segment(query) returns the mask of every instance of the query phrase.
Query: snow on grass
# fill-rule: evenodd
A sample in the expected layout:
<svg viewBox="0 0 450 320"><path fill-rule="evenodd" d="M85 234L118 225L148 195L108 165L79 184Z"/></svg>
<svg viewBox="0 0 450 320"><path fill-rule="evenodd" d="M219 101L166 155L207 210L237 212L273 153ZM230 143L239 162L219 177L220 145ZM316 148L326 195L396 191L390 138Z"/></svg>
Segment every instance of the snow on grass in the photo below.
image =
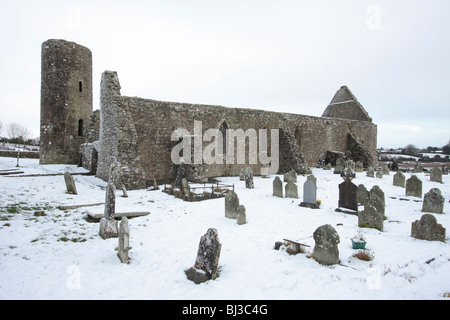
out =
<svg viewBox="0 0 450 320"><path fill-rule="evenodd" d="M384 223L384 231L357 227L357 216L334 211L338 202L338 184L344 180L331 172L313 168L318 184L317 196L322 202L319 210L300 207L303 186L306 176L298 175L299 199L276 198L272 196L272 183L274 175L267 179L255 176L255 189L249 191L238 177L220 178L223 183L234 184L241 203L246 207L247 225L237 225L236 221L224 217L224 198L197 202L185 202L160 191L137 190L128 192L129 198L122 197L122 190L117 190L116 211L150 211L148 216L129 219L131 264L122 264L117 256L118 239L102 240L98 234L99 224L86 221L86 211L103 212L103 205L61 211L57 206L104 202L106 182L92 176L74 175L79 195L67 194L63 176L45 176L23 177L0 176L0 299L447 299L442 296L450 290L450 250L447 238L447 243L418 240L411 237L411 223L421 217L422 198L405 197L404 189L392 185L393 173L380 179L366 177L364 173L357 173L355 184L363 183L369 191L373 185L379 185L385 194L387 219ZM222 247L219 263L220 275L216 280L197 285L185 278L184 270L194 265L200 238L210 228L217 228ZM309 256L314 248L313 231L323 224L331 224L340 235L340 265L322 266ZM442 215L434 214L441 225L449 227L450 176L443 176L443 184L430 181L428 174L418 173L418 177L422 180L424 194L434 187L439 187L447 202ZM86 170L70 165L39 165L35 159L20 159L20 168L26 174L40 174L63 173L66 169L80 173ZM351 238L359 232L363 234L374 257L373 261L362 261L352 256ZM296 240L311 246L306 254L289 255L285 250L274 250L274 243L284 239ZM0 169L13 169L17 163L15 158L0 158ZM45 210L45 216L34 217L35 210Z"/></svg>

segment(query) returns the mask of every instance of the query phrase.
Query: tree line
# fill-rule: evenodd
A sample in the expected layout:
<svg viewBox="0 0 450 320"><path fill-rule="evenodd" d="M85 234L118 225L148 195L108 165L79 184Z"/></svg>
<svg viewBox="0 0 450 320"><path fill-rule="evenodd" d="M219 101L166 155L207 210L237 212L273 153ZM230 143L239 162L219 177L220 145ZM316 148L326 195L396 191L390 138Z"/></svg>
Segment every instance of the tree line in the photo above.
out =
<svg viewBox="0 0 450 320"><path fill-rule="evenodd" d="M35 144L33 138L32 140L32 135L31 131L21 124L16 122L10 123L8 125L4 126L0 120L0 141L5 142L17 144ZM1 137L2 133L5 128L6 130L7 137Z"/></svg>

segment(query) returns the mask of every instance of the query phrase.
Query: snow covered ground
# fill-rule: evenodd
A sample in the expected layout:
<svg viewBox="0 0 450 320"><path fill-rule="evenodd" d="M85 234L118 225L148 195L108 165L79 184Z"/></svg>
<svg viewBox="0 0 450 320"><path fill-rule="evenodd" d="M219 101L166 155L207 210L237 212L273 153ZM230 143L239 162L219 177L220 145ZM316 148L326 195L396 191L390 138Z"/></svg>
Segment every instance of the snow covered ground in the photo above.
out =
<svg viewBox="0 0 450 320"><path fill-rule="evenodd" d="M380 179L366 177L365 173L357 173L355 184L364 183L368 190L374 185L379 185L386 195L386 219L384 223L384 233L374 229L358 228L356 216L334 211L338 203L338 184L344 180L331 172L312 168L318 184L317 196L321 201L321 208L317 210L300 207L303 186L306 176L298 175L299 199L276 198L272 196L272 183L274 175L267 179L255 177L255 190L245 189L245 183L237 177L221 178L224 183L234 183L241 204L245 205L248 223L244 225L237 225L236 221L224 217L224 198L193 203L185 202L159 191L128 191L129 198L122 197L122 191L117 190L116 211L150 211L151 215L130 219L131 264L122 264L117 256L118 238L103 240L98 236L99 224L85 221L86 211L103 212L103 206L83 208L61 211L57 206L104 202L106 182L92 176L74 175L79 195L67 194L63 176L44 176L22 177L0 176L0 299L277 299L444 299L450 292L450 244L447 236L447 243L418 240L411 237L411 223L421 217L422 199L405 197L405 189L391 185L393 173ZM316 228L328 223L339 232L340 265L322 266L306 254L289 255L285 250L274 250L274 242L286 239L296 240L314 247L312 235ZM200 237L211 227L217 228L222 247L219 263L221 270L216 280L197 285L185 278L184 270L194 265ZM450 229L450 176L443 176L443 184L430 181L428 174L420 173L418 177L423 181L423 195L433 187L439 187L446 200L443 214L434 214L441 225ZM64 165L39 165L37 159L20 159L20 169L26 174L63 173L66 169L82 173L85 169ZM351 238L359 232L367 238L367 246L376 256L370 263L352 257ZM0 170L13 169L16 164L16 158L0 158ZM46 216L34 216L34 211L45 210Z"/></svg>

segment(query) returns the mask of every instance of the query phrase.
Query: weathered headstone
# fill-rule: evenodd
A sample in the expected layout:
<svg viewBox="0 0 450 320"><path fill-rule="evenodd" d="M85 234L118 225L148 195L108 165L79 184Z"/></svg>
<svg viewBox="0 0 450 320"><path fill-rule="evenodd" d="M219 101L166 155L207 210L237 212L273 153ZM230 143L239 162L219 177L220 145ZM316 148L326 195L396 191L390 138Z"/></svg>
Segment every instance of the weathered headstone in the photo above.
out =
<svg viewBox="0 0 450 320"><path fill-rule="evenodd" d="M389 167L385 166L381 167L381 173L384 175L390 175L390 172Z"/></svg>
<svg viewBox="0 0 450 320"><path fill-rule="evenodd" d="M242 225L247 223L246 217L246 213L245 206L243 205L239 205L237 212L237 223L238 225Z"/></svg>
<svg viewBox="0 0 450 320"><path fill-rule="evenodd" d="M323 170L331 170L331 163L328 163L324 165Z"/></svg>
<svg viewBox="0 0 450 320"><path fill-rule="evenodd" d="M240 181L245 181L245 178L243 169L241 168L239 172L239 177Z"/></svg>
<svg viewBox="0 0 450 320"><path fill-rule="evenodd" d="M72 175L71 175L69 171L64 172L64 176L67 192L68 193L72 194L77 195L77 191L74 179Z"/></svg>
<svg viewBox="0 0 450 320"><path fill-rule="evenodd" d="M374 175L374 170L372 166L368 166L370 167L367 167L366 172L366 176L368 177L372 177L373 179Z"/></svg>
<svg viewBox="0 0 450 320"><path fill-rule="evenodd" d="M307 176L307 180L312 180L314 183L316 187L317 185L317 178L313 175L312 174Z"/></svg>
<svg viewBox="0 0 450 320"><path fill-rule="evenodd" d="M384 220L383 216L375 207L368 203L364 206L364 210L358 212L358 227L372 228L379 229L377 230L383 231L383 220Z"/></svg>
<svg viewBox="0 0 450 320"><path fill-rule="evenodd" d="M356 195L357 193L356 197L357 203L360 204L364 205L364 204L368 203L369 199L369 193L365 186L363 184L359 184L357 188Z"/></svg>
<svg viewBox="0 0 450 320"><path fill-rule="evenodd" d="M217 276L219 259L222 245L219 240L217 230L213 228L210 228L205 235L201 237L198 249L197 256L194 266L189 269L185 271L187 278L197 284L213 279L214 280Z"/></svg>
<svg viewBox="0 0 450 320"><path fill-rule="evenodd" d="M285 185L285 194L286 198L294 198L298 199L298 188L296 184L294 182L290 181Z"/></svg>
<svg viewBox="0 0 450 320"><path fill-rule="evenodd" d="M290 171L284 174L284 182L291 182L296 183L297 181L297 174L294 169L291 169Z"/></svg>
<svg viewBox="0 0 450 320"><path fill-rule="evenodd" d="M383 173L381 171L377 171L376 174L376 178L382 179L381 178L383 177Z"/></svg>
<svg viewBox="0 0 450 320"><path fill-rule="evenodd" d="M254 187L253 177L253 173L250 167L246 167L244 177L245 175L245 184L246 188L251 189L255 188Z"/></svg>
<svg viewBox="0 0 450 320"><path fill-rule="evenodd" d="M104 213L104 217L100 221L100 226L99 235L104 239L113 238L119 236L118 231L118 223L115 219L115 206L116 190L114 180L115 182L115 165L113 162L110 167L109 180L106 189L105 198Z"/></svg>
<svg viewBox="0 0 450 320"><path fill-rule="evenodd" d="M434 241L440 241L445 242L445 237L446 229L442 225L437 223L437 219L431 214L424 214L420 219L412 223L411 230L411 236L414 238L423 240Z"/></svg>
<svg viewBox="0 0 450 320"><path fill-rule="evenodd" d="M423 172L423 167L421 163L420 162L416 162L418 163L415 163L413 171L413 173L419 173Z"/></svg>
<svg viewBox="0 0 450 320"><path fill-rule="evenodd" d="M129 257L128 253L130 249L129 243L129 239L130 235L128 223L128 218L124 217L122 217L119 228L119 239L118 252L117 254L122 263L129 263Z"/></svg>
<svg viewBox="0 0 450 320"><path fill-rule="evenodd" d="M315 182L313 179L307 179L303 187L303 202L300 203L300 206L305 207L315 208L319 208L319 206L317 203L317 190Z"/></svg>
<svg viewBox="0 0 450 320"><path fill-rule="evenodd" d="M410 196L422 198L422 182L416 175L412 175L408 180L407 178L405 192L406 196Z"/></svg>
<svg viewBox="0 0 450 320"><path fill-rule="evenodd" d="M442 172L441 168L437 167L433 167L430 173L430 181L432 181L442 183Z"/></svg>
<svg viewBox="0 0 450 320"><path fill-rule="evenodd" d="M190 194L190 189L189 184L186 178L183 178L182 181L182 190L183 190L185 194L189 196Z"/></svg>
<svg viewBox="0 0 450 320"><path fill-rule="evenodd" d="M344 169L347 168L353 171L355 171L355 162L352 160L348 160L344 162Z"/></svg>
<svg viewBox="0 0 450 320"><path fill-rule="evenodd" d="M429 192L425 194L423 202L422 211L425 212L435 213L442 214L443 212L444 204L445 200L443 196L441 195L441 191L437 188L432 188Z"/></svg>
<svg viewBox="0 0 450 320"><path fill-rule="evenodd" d="M283 198L283 184L281 180L277 175L273 181L273 196L274 196L278 197Z"/></svg>
<svg viewBox="0 0 450 320"><path fill-rule="evenodd" d="M344 158L340 157L336 160L336 164L334 170L334 172L332 173L337 174L341 174L344 169Z"/></svg>
<svg viewBox="0 0 450 320"><path fill-rule="evenodd" d="M442 168L442 174L444 175L448 175L448 170L449 172L448 167L447 165L443 165Z"/></svg>
<svg viewBox="0 0 450 320"><path fill-rule="evenodd" d="M405 183L406 179L404 174L400 171L396 171L398 172L393 176L393 185L405 188Z"/></svg>
<svg viewBox="0 0 450 320"><path fill-rule="evenodd" d="M378 185L374 185L369 192L369 201L371 205L375 207L380 214L384 217L385 215L385 195L384 193Z"/></svg>
<svg viewBox="0 0 450 320"><path fill-rule="evenodd" d="M116 190L115 186L112 182L108 182L106 189L105 200L104 212L104 216L108 219L113 219L114 217L115 210Z"/></svg>
<svg viewBox="0 0 450 320"><path fill-rule="evenodd" d="M186 171L183 161L179 166L177 170L177 175L175 181L175 187L181 190L183 186L182 185L182 179L186 177L185 173L185 169Z"/></svg>
<svg viewBox="0 0 450 320"><path fill-rule="evenodd" d="M359 161L356 161L355 166L355 172L363 172L363 162Z"/></svg>
<svg viewBox="0 0 450 320"><path fill-rule="evenodd" d="M156 179L153 179L153 190L159 190L159 189Z"/></svg>
<svg viewBox="0 0 450 320"><path fill-rule="evenodd" d="M357 186L353 183L352 183L350 178L347 177L345 181L343 183L339 184L339 197L338 206L340 207L349 209L357 211L358 209L358 204L356 198Z"/></svg>
<svg viewBox="0 0 450 320"><path fill-rule="evenodd" d="M314 253L314 259L321 264L326 265L339 264L339 252L338 245L340 241L340 238L336 230L329 224L318 227L313 234L315 242Z"/></svg>
<svg viewBox="0 0 450 320"><path fill-rule="evenodd" d="M232 219L236 219L239 205L239 199L235 191L231 190L226 194L225 199L225 217Z"/></svg>

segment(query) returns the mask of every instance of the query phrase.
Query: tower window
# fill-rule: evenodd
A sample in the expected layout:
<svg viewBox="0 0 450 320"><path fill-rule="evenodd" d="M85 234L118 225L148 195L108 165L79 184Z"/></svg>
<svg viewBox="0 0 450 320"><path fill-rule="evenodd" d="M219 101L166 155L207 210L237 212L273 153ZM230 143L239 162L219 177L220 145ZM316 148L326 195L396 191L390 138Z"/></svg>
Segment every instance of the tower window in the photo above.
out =
<svg viewBox="0 0 450 320"><path fill-rule="evenodd" d="M82 89L83 85L82 81L79 81L79 92L82 92L83 87Z"/></svg>
<svg viewBox="0 0 450 320"><path fill-rule="evenodd" d="M80 119L78 122L78 136L83 136L83 119Z"/></svg>

